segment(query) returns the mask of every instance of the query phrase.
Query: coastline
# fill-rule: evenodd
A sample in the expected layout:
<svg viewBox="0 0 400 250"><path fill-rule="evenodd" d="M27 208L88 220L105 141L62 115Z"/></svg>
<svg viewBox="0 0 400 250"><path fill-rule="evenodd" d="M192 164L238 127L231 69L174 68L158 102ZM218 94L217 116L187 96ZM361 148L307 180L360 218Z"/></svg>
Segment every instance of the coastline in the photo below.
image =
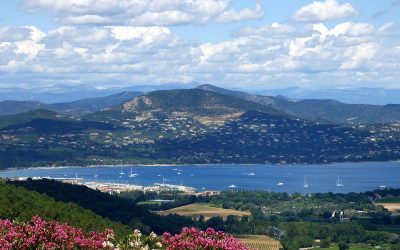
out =
<svg viewBox="0 0 400 250"><path fill-rule="evenodd" d="M264 165L273 166L283 166L287 167L306 166L328 166L336 164L342 165L345 164L365 164L388 163L400 163L400 158L399 160L385 161L366 161L354 162L350 161L340 162L316 163L289 163L285 164L277 163L279 164L269 163L199 163L177 164L117 164L97 165L89 164L91 165L67 166L51 166L29 167L14 167L2 169L1 168L0 173L3 172L13 170L24 170L43 169L43 170L50 169L61 169L84 168L104 168L127 167L181 167L196 166L200 167L207 166L228 166L232 165L247 166L260 166Z"/></svg>

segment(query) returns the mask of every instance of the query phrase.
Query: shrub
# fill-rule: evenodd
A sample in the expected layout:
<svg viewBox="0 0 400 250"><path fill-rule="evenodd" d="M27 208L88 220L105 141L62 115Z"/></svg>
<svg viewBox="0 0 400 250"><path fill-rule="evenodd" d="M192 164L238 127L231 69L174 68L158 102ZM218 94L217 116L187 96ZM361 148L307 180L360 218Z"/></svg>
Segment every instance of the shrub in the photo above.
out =
<svg viewBox="0 0 400 250"><path fill-rule="evenodd" d="M0 250L11 250L15 249L22 250L68 250L72 249L81 250L95 250L99 249L108 250L159 250L163 249L170 250L250 250L232 236L210 228L205 231L199 231L194 228L183 228L180 234L172 235L169 233L164 233L162 239L154 233L145 236L138 230L120 240L115 239L114 234L112 230L106 230L102 232L94 232L84 233L82 229L74 228L66 224L62 224L54 221L46 221L35 215L29 222L23 223L13 222L9 220L0 220Z"/></svg>
<svg viewBox="0 0 400 250"><path fill-rule="evenodd" d="M71 227L66 224L61 224L53 221L48 222L36 216L35 215L29 223L14 223L9 220L0 220L0 249L3 250L19 249L23 250L38 249L83 249L87 250L104 249L111 249L103 244L113 237L113 234L111 230L95 233L96 232L83 233L82 230Z"/></svg>
<svg viewBox="0 0 400 250"><path fill-rule="evenodd" d="M205 231L199 231L194 228L183 228L180 234L172 235L168 233L163 233L163 240L167 250L248 250L250 249L241 243L232 236L225 234L221 231L216 231L210 227Z"/></svg>

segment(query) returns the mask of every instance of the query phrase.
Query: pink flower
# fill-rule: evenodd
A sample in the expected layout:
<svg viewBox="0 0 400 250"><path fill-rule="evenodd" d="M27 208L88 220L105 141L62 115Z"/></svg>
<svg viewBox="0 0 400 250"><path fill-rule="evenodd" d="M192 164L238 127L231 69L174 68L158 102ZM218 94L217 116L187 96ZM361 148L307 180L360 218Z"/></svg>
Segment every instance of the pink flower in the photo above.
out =
<svg viewBox="0 0 400 250"><path fill-rule="evenodd" d="M224 233L220 231L216 231L212 228L208 228L205 232L203 231L199 231L194 228L183 228L180 234L172 235L168 233L163 233L163 239L164 243L167 247L167 250L249 250L249 248L237 240L232 236Z"/></svg>
<svg viewBox="0 0 400 250"><path fill-rule="evenodd" d="M14 223L9 220L0 220L0 250L19 249L23 250L34 249L78 249L92 250L99 249L110 249L112 248L103 247L103 241L104 243L109 235L113 235L112 231L108 230L104 232L91 232L86 234L80 229L71 227L66 224L61 224L54 221L48 222L35 215L30 222L21 224L19 223Z"/></svg>

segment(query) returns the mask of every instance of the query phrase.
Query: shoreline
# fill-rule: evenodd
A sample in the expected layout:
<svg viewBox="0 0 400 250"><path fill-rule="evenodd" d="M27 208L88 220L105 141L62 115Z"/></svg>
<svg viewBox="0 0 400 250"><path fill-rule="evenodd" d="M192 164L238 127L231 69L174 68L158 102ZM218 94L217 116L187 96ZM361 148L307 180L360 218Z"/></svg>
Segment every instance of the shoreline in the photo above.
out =
<svg viewBox="0 0 400 250"><path fill-rule="evenodd" d="M229 166L233 165L240 166L262 166L264 165L280 167L281 166L287 167L306 166L311 166L309 167L318 166L328 166L336 164L340 165L347 164L360 164L393 163L399 163L400 165L400 160L395 160L391 161L376 161L346 162L340 162L318 163L312 163L314 164L306 163L289 163L285 164L261 163L245 163L241 164L231 163L207 163L205 164L201 163L179 164L127 164L97 165L93 165L67 166L52 166L30 167L23 167L7 168L0 170L0 174L2 172L13 170L29 170L42 169L44 170L59 169L88 168L98 168L133 167L184 167L195 166L199 167L208 166Z"/></svg>

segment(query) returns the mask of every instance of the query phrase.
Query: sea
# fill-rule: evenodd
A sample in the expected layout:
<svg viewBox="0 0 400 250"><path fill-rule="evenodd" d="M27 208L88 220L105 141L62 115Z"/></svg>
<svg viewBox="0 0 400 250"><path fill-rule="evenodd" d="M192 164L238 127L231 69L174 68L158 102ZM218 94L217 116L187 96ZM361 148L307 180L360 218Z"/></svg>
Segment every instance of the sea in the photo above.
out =
<svg viewBox="0 0 400 250"><path fill-rule="evenodd" d="M248 190L262 190L278 192L323 193L328 192L341 193L370 191L380 188L400 188L400 162L364 162L360 163L340 163L305 165L298 164L294 165L282 165L260 164L249 165L231 164L151 166L134 165L114 166L68 167L12 169L0 171L0 177L4 178L31 177L64 178L78 178L88 182L92 181L108 183L130 184L144 186L151 186L157 183L186 186L195 188L199 191L210 190L215 191L243 189Z"/></svg>

